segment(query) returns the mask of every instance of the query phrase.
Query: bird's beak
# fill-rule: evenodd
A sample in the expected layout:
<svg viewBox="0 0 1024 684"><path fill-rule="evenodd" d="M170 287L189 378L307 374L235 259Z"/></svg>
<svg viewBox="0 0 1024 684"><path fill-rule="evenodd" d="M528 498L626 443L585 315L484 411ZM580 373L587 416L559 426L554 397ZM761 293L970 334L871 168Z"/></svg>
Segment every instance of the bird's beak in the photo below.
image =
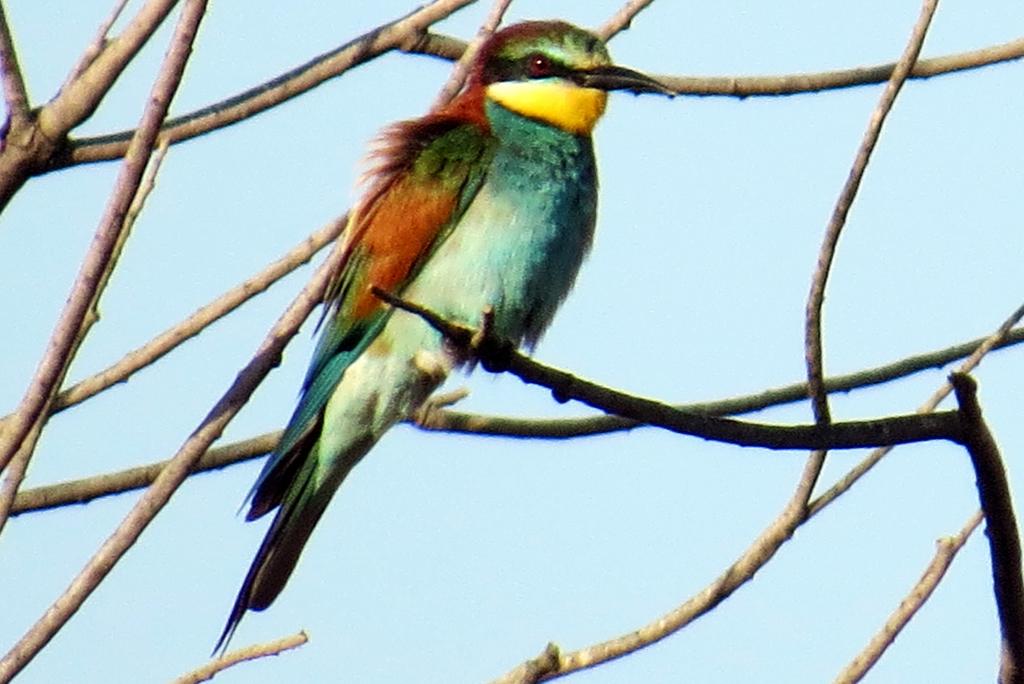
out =
<svg viewBox="0 0 1024 684"><path fill-rule="evenodd" d="M673 97L677 94L673 89L653 78L644 74L624 67L613 65L607 65L579 71L574 74L576 83L582 87L599 89L607 91L618 90L627 90L635 94L646 93L660 94Z"/></svg>

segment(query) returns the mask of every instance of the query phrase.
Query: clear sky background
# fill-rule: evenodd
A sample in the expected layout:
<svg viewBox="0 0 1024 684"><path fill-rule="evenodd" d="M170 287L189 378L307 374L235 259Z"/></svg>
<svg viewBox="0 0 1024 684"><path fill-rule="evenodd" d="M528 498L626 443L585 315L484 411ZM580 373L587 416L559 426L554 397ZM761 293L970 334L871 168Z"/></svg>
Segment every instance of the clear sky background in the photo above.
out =
<svg viewBox="0 0 1024 684"><path fill-rule="evenodd" d="M217 682L481 682L496 677L552 641L573 649L632 630L667 611L717 577L778 513L795 486L806 455L731 448L649 429L562 443L437 435L402 426L392 431L350 477L315 533L288 588L270 611L245 617L234 647L307 629L312 641L294 653L228 671ZM749 393L803 378L803 310L821 236L881 86L782 98L639 98L617 93L596 133L602 188L597 242L576 289L535 354L539 359L627 390L674 401L699 401ZM842 238L825 305L826 369L849 372L990 333L1021 302L1024 65L1014 63L908 84L895 106ZM449 73L448 62L394 53L231 129L173 147L102 305L102 317L71 370L72 382L104 367L269 262L350 205L364 145L384 123L423 114ZM932 558L935 538L956 532L978 506L973 475L963 450L942 443L898 449L853 491L803 528L755 580L685 631L622 661L574 676L573 682L816 682L830 680L877 631ZM18 680L28 683L166 681L205 662L269 520L247 525L235 514L261 462L190 479L98 591ZM654 73L697 75L787 74L868 65L896 60L919 13L918 1L675 3L659 0L610 46L618 62ZM29 486L118 469L171 455L217 399L312 271L308 266L131 381L51 420L29 474ZM5 327L0 358L0 407L13 407L23 394L106 202L118 165L101 163L30 180L0 218L0 310ZM172 112L183 113L251 87L414 7L413 2L317 3L213 1ZM999 653L986 537L978 531L933 597L868 678L874 682L992 682ZM135 494L13 519L0 540L0 644L6 650L56 597L137 499ZM109 2L6 2L34 103L51 97L107 12ZM1016 38L1024 25L1021 2L943 0L924 48L924 57L969 50ZM1007 460L1013 487L1022 492L1024 351L993 354L977 374L987 415ZM221 443L280 428L289 417L313 344L309 322ZM168 37L168 24L79 134L111 132L136 123ZM579 405L558 406L541 390L478 371L461 408L526 416L583 415ZM832 400L835 419L911 412L943 381L942 370ZM589 27L603 22L621 2L517 0L508 20L559 17ZM489 8L480 3L438 27L468 39ZM843 474L863 453L832 454L821 488ZM768 421L808 422L805 404L757 416Z"/></svg>

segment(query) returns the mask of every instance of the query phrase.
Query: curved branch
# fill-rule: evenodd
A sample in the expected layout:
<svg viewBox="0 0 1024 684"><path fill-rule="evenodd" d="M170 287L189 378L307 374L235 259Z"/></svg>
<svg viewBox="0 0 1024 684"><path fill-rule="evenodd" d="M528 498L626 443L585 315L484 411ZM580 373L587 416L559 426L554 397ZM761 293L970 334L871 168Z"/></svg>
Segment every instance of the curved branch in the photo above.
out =
<svg viewBox="0 0 1024 684"><path fill-rule="evenodd" d="M803 523L837 498L838 494L829 498L823 496L810 506L799 505L799 499L793 498L782 512L737 560L702 591L660 618L630 633L558 658L552 667L543 676L530 678L521 665L496 681L505 684L540 681L572 672L632 653L670 635L710 611L755 575ZM985 341L963 366L972 369L1024 314L1024 306L1012 314L989 339ZM947 382L935 395L949 391ZM932 400L936 406L939 400L934 395Z"/></svg>
<svg viewBox="0 0 1024 684"><path fill-rule="evenodd" d="M537 658L512 670L492 682L492 684L525 684L549 680L598 665L627 655L659 641L678 631L722 602L741 586L752 579L755 573L769 561L783 544L791 538L794 532L805 520L803 507L789 505L740 557L703 590L679 606L651 622L624 635L565 654L550 646L545 650L556 657L545 659ZM544 667L531 669L524 666L535 661Z"/></svg>
<svg viewBox="0 0 1024 684"><path fill-rule="evenodd" d="M300 647L308 642L308 637L304 630L296 634L269 642L234 650L187 674L175 680L171 684L196 684L213 679L219 673L238 664L271 656L275 656Z"/></svg>
<svg viewBox="0 0 1024 684"><path fill-rule="evenodd" d="M487 370L495 373L510 372L525 382L550 389L556 401L563 402L572 399L606 412L623 416L677 433L738 445L781 450L803 450L828 448L847 449L945 439L957 442L961 439L957 412L896 416L870 421L851 421L842 423L784 426L751 423L704 414L681 411L666 403L632 395L584 380L566 372L539 363L518 352L509 343L491 338L486 329L480 331L447 321L429 309L401 299L375 286L370 289L377 297L394 307L418 316L439 332L468 358L473 356Z"/></svg>
<svg viewBox="0 0 1024 684"><path fill-rule="evenodd" d="M520 418L463 412L445 409L431 412L416 419L416 425L425 430L496 436L550 439L566 439L603 434L643 427L642 423L618 416L604 415L573 418ZM979 338L943 349L908 357L892 363L849 374L825 379L825 390L831 394L878 385L923 371L937 368L971 355L983 347L985 352L1024 343L1024 327L1000 332L995 336ZM738 415L807 400L807 382L799 382L753 394L713 401L674 405L678 410L715 415Z"/></svg>
<svg viewBox="0 0 1024 684"><path fill-rule="evenodd" d="M839 238L886 119L918 56L937 4L937 0L926 0L911 36L871 117L846 181L835 204L821 245L806 307L806 357L809 392L817 422L829 422L829 411L824 384L821 319L825 291Z"/></svg>
<svg viewBox="0 0 1024 684"><path fill-rule="evenodd" d="M912 30L911 35L873 112L845 183L836 202L822 241L806 304L804 349L809 396L815 423L821 425L832 423L828 397L824 384L824 361L822 319L825 291L840 236L887 116L919 56L924 40L939 0L924 0L918 19ZM825 451L811 454L794 496L804 506L809 501L824 465Z"/></svg>

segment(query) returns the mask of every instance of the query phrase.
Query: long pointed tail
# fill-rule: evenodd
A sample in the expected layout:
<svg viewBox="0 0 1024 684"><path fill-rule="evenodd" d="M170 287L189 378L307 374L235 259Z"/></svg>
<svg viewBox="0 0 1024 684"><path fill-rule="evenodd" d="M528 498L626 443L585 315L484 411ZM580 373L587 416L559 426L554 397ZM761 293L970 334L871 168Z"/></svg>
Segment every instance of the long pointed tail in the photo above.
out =
<svg viewBox="0 0 1024 684"><path fill-rule="evenodd" d="M301 468L288 487L284 497L242 584L222 633L214 649L215 654L225 650L241 619L248 610L261 611L268 607L281 592L289 579L312 532L324 513L335 492L352 468L370 448L374 440L369 438L347 452L344 467L333 468L325 480L319 476L317 459L307 456Z"/></svg>
<svg viewBox="0 0 1024 684"><path fill-rule="evenodd" d="M442 351L439 337L436 341L437 349L426 349L421 322L412 317L392 319L394 325L401 323L381 344L386 353L367 352L345 370L343 378L318 416L309 417L304 402L324 389L314 385L308 388L283 438L254 487L247 519L252 520L279 508L243 582L214 653L225 647L246 611L266 609L284 588L308 539L342 481L385 431L421 404L451 370L452 363ZM396 353L397 339L414 348Z"/></svg>

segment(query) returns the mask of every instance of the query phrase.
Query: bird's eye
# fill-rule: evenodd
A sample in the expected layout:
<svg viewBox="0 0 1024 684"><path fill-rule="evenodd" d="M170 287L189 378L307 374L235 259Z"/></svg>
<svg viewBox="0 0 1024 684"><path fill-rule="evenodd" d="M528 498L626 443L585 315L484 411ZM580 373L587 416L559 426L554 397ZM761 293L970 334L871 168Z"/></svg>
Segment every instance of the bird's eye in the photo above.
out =
<svg viewBox="0 0 1024 684"><path fill-rule="evenodd" d="M552 74L552 62L546 55L539 53L532 53L526 59L527 74L532 78L541 78L546 77Z"/></svg>

